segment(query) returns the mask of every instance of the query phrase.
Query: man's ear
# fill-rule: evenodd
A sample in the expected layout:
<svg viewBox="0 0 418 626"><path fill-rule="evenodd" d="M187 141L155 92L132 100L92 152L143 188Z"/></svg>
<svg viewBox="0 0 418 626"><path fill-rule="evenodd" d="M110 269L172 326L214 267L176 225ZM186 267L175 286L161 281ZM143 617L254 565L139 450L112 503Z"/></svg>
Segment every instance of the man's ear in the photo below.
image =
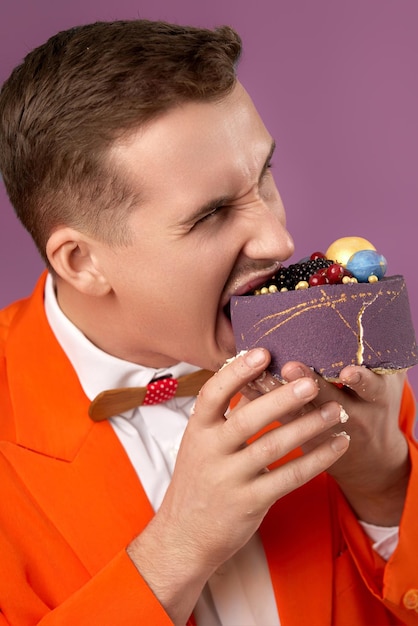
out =
<svg viewBox="0 0 418 626"><path fill-rule="evenodd" d="M47 243L46 250L47 256L52 268L61 279L82 293L93 296L102 296L109 292L111 288L95 253L98 243L93 239L75 229L68 227L58 227L51 235Z"/></svg>

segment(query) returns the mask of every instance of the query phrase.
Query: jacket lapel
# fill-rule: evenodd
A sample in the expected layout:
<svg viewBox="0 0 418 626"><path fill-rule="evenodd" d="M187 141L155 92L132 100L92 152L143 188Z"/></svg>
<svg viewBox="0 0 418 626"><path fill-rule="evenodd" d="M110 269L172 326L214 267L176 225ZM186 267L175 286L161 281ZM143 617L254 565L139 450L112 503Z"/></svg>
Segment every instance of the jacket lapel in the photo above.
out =
<svg viewBox="0 0 418 626"><path fill-rule="evenodd" d="M46 319L43 304L44 275L36 288L32 297L22 303L12 321L5 349L5 357L10 393L11 414L8 419L15 425L16 446L9 446L8 455L20 478L27 486L43 515L50 519L91 573L101 568L146 525L153 515L152 508L124 450L109 423L92 423L87 413L89 402L82 389L71 365L55 338Z"/></svg>

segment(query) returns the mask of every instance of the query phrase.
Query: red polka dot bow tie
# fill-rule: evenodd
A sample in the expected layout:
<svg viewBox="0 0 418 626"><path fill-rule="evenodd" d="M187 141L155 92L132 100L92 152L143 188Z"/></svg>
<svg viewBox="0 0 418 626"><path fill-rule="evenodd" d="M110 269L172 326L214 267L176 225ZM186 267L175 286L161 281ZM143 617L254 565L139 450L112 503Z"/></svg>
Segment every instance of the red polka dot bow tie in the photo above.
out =
<svg viewBox="0 0 418 626"><path fill-rule="evenodd" d="M175 397L183 397L196 396L205 382L213 375L213 371L203 370L199 370L191 374L183 376L177 379L171 377L158 379L150 382L146 387L136 387L115 389L104 391L97 395L89 406L89 416L94 421L101 421L142 405L152 405L166 402Z"/></svg>

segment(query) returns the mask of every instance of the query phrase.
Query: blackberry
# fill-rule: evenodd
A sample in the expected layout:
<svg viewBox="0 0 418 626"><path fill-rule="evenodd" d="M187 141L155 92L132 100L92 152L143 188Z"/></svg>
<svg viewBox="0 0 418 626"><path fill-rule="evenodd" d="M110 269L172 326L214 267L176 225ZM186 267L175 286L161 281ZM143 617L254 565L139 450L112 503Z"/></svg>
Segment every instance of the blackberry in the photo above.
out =
<svg viewBox="0 0 418 626"><path fill-rule="evenodd" d="M310 277L322 269L328 267L334 263L333 261L325 258L316 258L314 259L305 260L299 263L289 265L288 267L281 267L278 273L272 277L263 285L257 289L255 293L288 290L295 290L296 286L300 281L304 281L308 282Z"/></svg>

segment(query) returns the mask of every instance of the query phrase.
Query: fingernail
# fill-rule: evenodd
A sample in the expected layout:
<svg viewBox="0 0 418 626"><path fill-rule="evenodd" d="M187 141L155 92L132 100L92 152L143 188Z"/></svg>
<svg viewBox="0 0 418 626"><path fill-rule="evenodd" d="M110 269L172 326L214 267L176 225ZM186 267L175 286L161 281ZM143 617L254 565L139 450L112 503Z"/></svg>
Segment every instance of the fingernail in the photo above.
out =
<svg viewBox="0 0 418 626"><path fill-rule="evenodd" d="M300 399L311 397L313 393L313 381L308 378L303 378L298 380L297 380L293 387L295 396Z"/></svg>
<svg viewBox="0 0 418 626"><path fill-rule="evenodd" d="M264 363L265 363L266 358L265 353L263 350L259 349L253 349L248 352L245 356L245 360L247 364L251 367L256 367Z"/></svg>
<svg viewBox="0 0 418 626"><path fill-rule="evenodd" d="M304 371L301 367L297 366L289 371L287 375L286 379L290 382L297 379L302 378L306 375Z"/></svg>
<svg viewBox="0 0 418 626"><path fill-rule="evenodd" d="M339 416L336 411L335 406L336 405L325 404L320 407L320 413L324 421L330 423L334 422L338 422Z"/></svg>
<svg viewBox="0 0 418 626"><path fill-rule="evenodd" d="M330 404L326 403L320 407L320 413L325 422L330 422L330 423L339 421L341 423L345 423L349 420L349 416L341 405L338 405L338 414L336 408L334 404Z"/></svg>
<svg viewBox="0 0 418 626"><path fill-rule="evenodd" d="M340 431L342 432L332 434L332 439L331 446L334 450L338 452L347 448L347 440L349 443L350 439L350 436L344 431Z"/></svg>
<svg viewBox="0 0 418 626"><path fill-rule="evenodd" d="M360 375L357 371L356 373L354 373L348 377L345 378L344 383L349 386L355 385L359 383L361 379Z"/></svg>

